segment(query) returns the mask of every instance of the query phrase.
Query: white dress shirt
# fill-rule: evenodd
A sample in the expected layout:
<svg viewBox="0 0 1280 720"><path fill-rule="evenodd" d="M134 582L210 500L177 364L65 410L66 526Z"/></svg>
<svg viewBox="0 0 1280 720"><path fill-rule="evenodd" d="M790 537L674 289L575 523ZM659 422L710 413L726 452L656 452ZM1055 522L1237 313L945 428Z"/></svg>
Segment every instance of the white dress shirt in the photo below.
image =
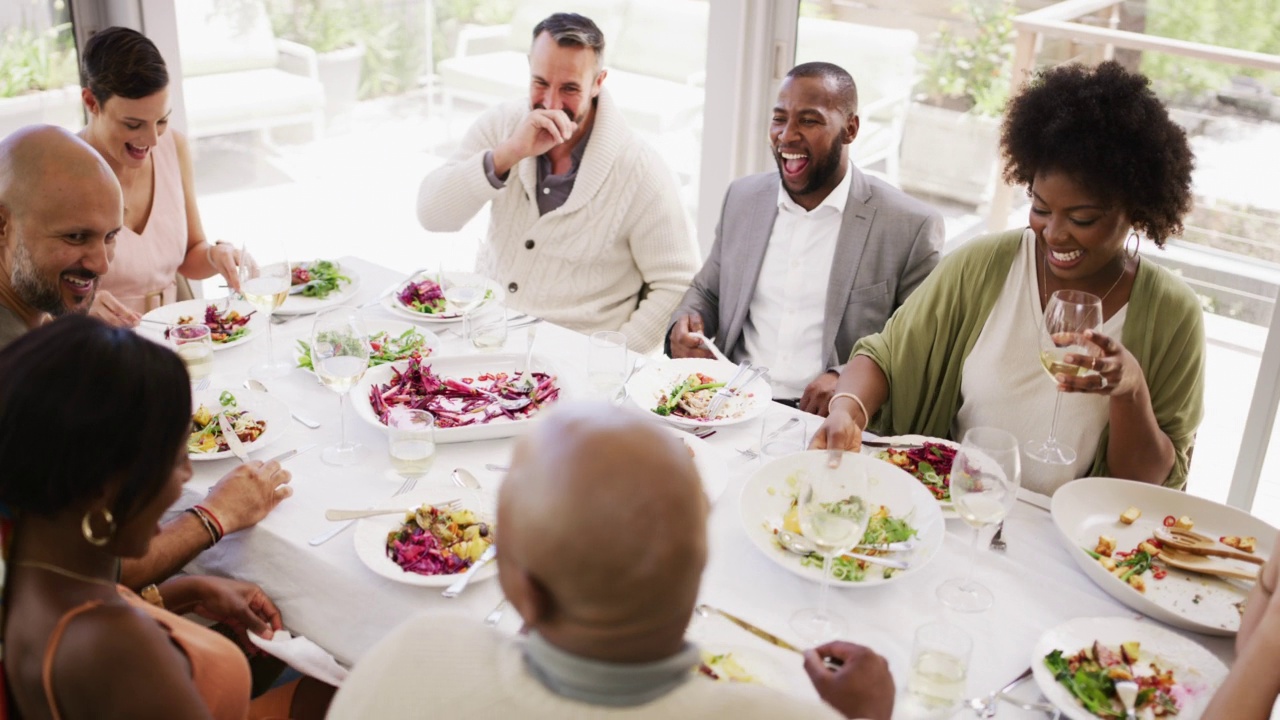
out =
<svg viewBox="0 0 1280 720"><path fill-rule="evenodd" d="M824 366L823 327L831 267L853 174L846 170L844 178L816 208L809 212L792 201L784 186L779 187L777 214L744 325L742 341L735 349L735 361L747 360L767 367L774 398L798 399L808 384L828 369Z"/></svg>

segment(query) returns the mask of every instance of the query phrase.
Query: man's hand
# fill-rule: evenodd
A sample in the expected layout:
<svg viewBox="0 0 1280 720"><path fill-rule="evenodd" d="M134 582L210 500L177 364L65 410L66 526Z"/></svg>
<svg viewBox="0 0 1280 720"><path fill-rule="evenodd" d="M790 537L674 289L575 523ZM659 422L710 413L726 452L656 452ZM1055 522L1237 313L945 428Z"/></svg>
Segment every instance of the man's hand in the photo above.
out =
<svg viewBox="0 0 1280 720"><path fill-rule="evenodd" d="M714 359L714 355L704 347L700 340L690 336L690 332L704 333L703 319L696 313L688 313L679 318L673 326L669 337L671 354L672 358L701 358Z"/></svg>
<svg viewBox="0 0 1280 720"><path fill-rule="evenodd" d="M807 385L798 404L798 409L824 417L828 415L830 399L834 392L840 375L835 371L827 371Z"/></svg>
<svg viewBox="0 0 1280 720"><path fill-rule="evenodd" d="M865 718L871 720L889 720L892 714L895 692L894 682L885 659L867 647L847 642L835 641L804 652L804 667L814 687L821 698L847 718ZM839 667L831 670L823 661L824 657L835 659L844 663Z"/></svg>
<svg viewBox="0 0 1280 720"><path fill-rule="evenodd" d="M203 504L208 509L220 520L227 535L261 521L277 504L294 493L289 485L291 474L274 461L266 462L252 461L236 468L219 480L209 492Z"/></svg>
<svg viewBox="0 0 1280 720"><path fill-rule="evenodd" d="M128 308L107 291L98 290L88 313L114 327L121 327L134 328L140 323L141 315Z"/></svg>
<svg viewBox="0 0 1280 720"><path fill-rule="evenodd" d="M578 129L578 124L572 121L563 110L532 109L520 122L510 136L493 149L493 158L495 174L501 177L505 176L517 163L526 158L542 155L552 148L569 140Z"/></svg>

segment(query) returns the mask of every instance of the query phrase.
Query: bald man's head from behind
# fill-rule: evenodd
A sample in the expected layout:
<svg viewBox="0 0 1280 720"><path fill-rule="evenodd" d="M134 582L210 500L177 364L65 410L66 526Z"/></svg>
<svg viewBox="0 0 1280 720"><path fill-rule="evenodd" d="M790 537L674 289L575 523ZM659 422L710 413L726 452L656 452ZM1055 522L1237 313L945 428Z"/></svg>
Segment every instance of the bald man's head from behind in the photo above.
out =
<svg viewBox="0 0 1280 720"><path fill-rule="evenodd" d="M605 404L565 404L548 414L518 445L499 497L497 527L501 587L529 626L554 645L580 656L613 662L650 662L678 653L696 598L706 555L707 501L687 447L647 418Z"/></svg>
<svg viewBox="0 0 1280 720"><path fill-rule="evenodd" d="M100 276L106 273L123 219L123 198L117 178L100 155L90 145L66 130L51 126L31 126L19 129L0 141L0 282L30 308L56 316L71 312L86 312L92 302Z"/></svg>

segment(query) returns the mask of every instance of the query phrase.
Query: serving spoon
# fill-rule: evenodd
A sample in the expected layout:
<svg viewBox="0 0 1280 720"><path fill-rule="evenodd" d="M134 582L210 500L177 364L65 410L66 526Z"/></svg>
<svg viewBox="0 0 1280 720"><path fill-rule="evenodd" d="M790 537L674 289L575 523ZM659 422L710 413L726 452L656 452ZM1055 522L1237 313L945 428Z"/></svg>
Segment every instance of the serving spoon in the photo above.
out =
<svg viewBox="0 0 1280 720"><path fill-rule="evenodd" d="M817 552L817 547L810 539L784 530L778 532L776 536L781 546L788 551L801 556L808 556ZM842 552L841 555L874 564L902 570L909 569L911 563L882 557L865 555L849 552Z"/></svg>

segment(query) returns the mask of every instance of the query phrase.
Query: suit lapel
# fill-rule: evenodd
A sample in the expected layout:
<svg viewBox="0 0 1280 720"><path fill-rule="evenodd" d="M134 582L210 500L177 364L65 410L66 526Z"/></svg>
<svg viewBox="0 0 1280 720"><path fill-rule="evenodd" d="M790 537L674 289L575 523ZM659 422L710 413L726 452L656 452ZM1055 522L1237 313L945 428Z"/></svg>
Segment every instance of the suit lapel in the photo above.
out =
<svg viewBox="0 0 1280 720"><path fill-rule="evenodd" d="M736 274L736 292L725 293L730 304L723 309L724 316L730 319L722 336L724 353L731 353L740 339L742 330L759 277L766 251L779 210L777 200L780 181L776 179L748 201L751 211L750 218L742 231L744 236L741 245L740 261L734 269Z"/></svg>
<svg viewBox="0 0 1280 720"><path fill-rule="evenodd" d="M849 297L854 285L861 258L866 246L876 209L865 202L870 198L870 185L863 174L852 163L849 168L852 175L847 202L843 215L831 268L823 324L823 348L831 348L827 360L828 365L840 364L838 358L832 358L836 334L843 320Z"/></svg>

